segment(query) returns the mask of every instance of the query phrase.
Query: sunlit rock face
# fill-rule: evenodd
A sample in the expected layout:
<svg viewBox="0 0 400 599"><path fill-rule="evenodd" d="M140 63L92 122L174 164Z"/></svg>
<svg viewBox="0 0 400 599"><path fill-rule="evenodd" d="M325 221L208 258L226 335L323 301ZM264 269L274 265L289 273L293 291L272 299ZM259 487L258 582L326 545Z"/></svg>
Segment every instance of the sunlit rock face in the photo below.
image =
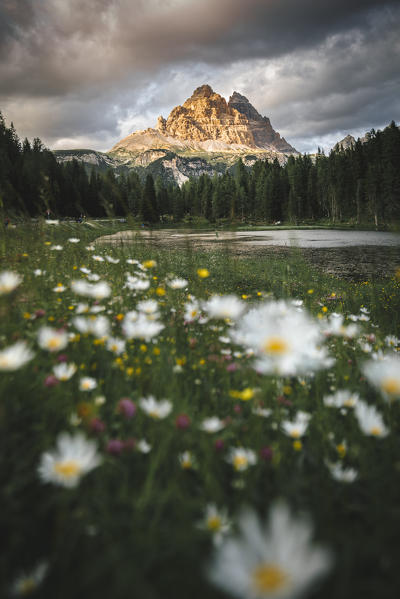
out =
<svg viewBox="0 0 400 599"><path fill-rule="evenodd" d="M155 129L149 128L143 131L134 132L119 142L112 148L111 152L130 152L153 148L162 148L174 151L194 150L208 152L240 152L249 150L268 151L280 153L296 153L295 149L272 128L270 121L267 117L262 117L246 98L235 91L228 102L207 84L199 87L193 93L183 104L175 107L166 119L160 115Z"/></svg>

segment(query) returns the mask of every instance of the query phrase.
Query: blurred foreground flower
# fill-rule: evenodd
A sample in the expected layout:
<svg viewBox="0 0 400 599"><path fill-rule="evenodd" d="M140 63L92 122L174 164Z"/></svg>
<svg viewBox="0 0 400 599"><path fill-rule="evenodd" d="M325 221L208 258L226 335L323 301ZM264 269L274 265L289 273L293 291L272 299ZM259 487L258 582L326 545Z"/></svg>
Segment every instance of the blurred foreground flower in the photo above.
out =
<svg viewBox="0 0 400 599"><path fill-rule="evenodd" d="M0 371L14 371L22 367L34 357L34 353L29 349L24 341L20 341L0 351Z"/></svg>
<svg viewBox="0 0 400 599"><path fill-rule="evenodd" d="M83 476L100 464L101 459L97 452L97 446L95 442L87 440L83 435L79 433L74 436L62 432L58 437L57 442L57 448L52 452L47 452L42 455L38 470L39 475L43 482L47 482L71 488L77 486Z"/></svg>
<svg viewBox="0 0 400 599"><path fill-rule="evenodd" d="M386 357L382 360L378 361L369 361L363 365L363 372L369 382L379 390L386 399L390 399L400 398L400 357L395 355L393 356Z"/></svg>
<svg viewBox="0 0 400 599"><path fill-rule="evenodd" d="M9 293L15 289L22 281L22 276L14 272L10 271L4 271L0 273L0 295L4 295Z"/></svg>
<svg viewBox="0 0 400 599"><path fill-rule="evenodd" d="M366 435L383 438L389 434L389 431L385 425L382 417L375 407L369 405L361 401L355 406L355 414L362 432Z"/></svg>
<svg viewBox="0 0 400 599"><path fill-rule="evenodd" d="M222 296L214 295L208 301L203 304L203 308L208 314L210 318L219 319L225 319L227 318L235 320L239 318L243 313L246 307L244 303L234 295L226 295Z"/></svg>
<svg viewBox="0 0 400 599"><path fill-rule="evenodd" d="M237 327L232 333L233 342L247 346L254 351L258 359L254 365L257 371L267 374L292 375L311 373L316 370L332 365L333 359L329 358L325 349L321 347L322 335L318 323L311 319L311 317L284 301L271 302L271 301L249 311L240 321Z"/></svg>
<svg viewBox="0 0 400 599"><path fill-rule="evenodd" d="M38 587L42 582L47 572L48 568L48 564L44 563L41 563L29 572L24 572L19 575L14 582L11 587L11 592L13 596L28 596L36 591Z"/></svg>
<svg viewBox="0 0 400 599"><path fill-rule="evenodd" d="M263 526L255 513L249 510L242 511L239 521L240 534L226 538L217 549L209 573L209 578L213 583L234 596L244 599L258 599L267 598L292 599L299 596L309 589L316 580L329 571L332 559L329 552L323 548L311 544L312 529L308 520L292 517L286 504L275 504L271 509L269 523Z"/></svg>

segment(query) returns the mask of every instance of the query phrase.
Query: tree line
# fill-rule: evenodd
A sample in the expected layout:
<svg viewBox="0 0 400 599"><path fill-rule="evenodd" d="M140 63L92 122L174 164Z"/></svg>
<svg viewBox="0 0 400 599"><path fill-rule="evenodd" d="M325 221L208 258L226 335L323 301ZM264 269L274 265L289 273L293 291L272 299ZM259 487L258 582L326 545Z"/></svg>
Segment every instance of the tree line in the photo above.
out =
<svg viewBox="0 0 400 599"><path fill-rule="evenodd" d="M0 207L4 215L22 215L37 217L49 211L55 217L76 217L82 214L93 217L118 216L131 215L143 222L154 224L161 222L177 222L203 219L210 222L229 221L291 222L295 223L326 220L332 223L348 222L381 224L400 220L400 131L394 121L382 131L370 131L365 142L358 141L348 149L334 148L327 157L320 149L315 156L306 155L290 156L286 163L258 161L250 168L241 161L223 175L192 177L180 187L172 182L166 182L149 174L142 179L135 170L117 175L112 169L100 174L94 167L89 173L83 164L75 159L64 163L58 163L53 153L43 146L39 138L21 142L12 124L8 128L0 112Z"/></svg>

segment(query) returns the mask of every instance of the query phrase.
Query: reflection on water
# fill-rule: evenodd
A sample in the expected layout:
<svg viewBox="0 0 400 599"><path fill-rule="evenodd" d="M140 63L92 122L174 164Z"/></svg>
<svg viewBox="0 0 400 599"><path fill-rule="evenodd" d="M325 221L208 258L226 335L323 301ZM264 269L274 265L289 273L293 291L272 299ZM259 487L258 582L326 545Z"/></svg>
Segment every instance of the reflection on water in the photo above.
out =
<svg viewBox="0 0 400 599"><path fill-rule="evenodd" d="M400 266L400 235L392 233L365 231L315 230L290 230L221 232L217 231L201 232L190 230L170 229L153 231L126 231L99 238L96 243L131 243L140 239L145 239L152 245L160 247L170 247L176 249L208 250L223 249L233 256L250 256L286 255L294 248L298 248L305 260L327 273L340 277L360 280L392 276Z"/></svg>

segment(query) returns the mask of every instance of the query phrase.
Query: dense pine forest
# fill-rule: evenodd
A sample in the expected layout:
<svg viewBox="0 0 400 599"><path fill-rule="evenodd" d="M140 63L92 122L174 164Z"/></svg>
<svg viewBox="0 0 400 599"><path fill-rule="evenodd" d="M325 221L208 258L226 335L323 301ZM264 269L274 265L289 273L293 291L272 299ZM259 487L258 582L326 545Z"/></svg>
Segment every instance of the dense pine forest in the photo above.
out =
<svg viewBox="0 0 400 599"><path fill-rule="evenodd" d="M143 181L135 171L116 176L113 169L101 174L94 169L90 172L77 160L59 165L50 149L46 149L38 138L21 142L13 125L8 127L0 112L0 210L4 219L20 216L43 217L48 209L54 218L85 216L96 217L131 215L144 223L207 221L212 222L227 221L275 223L281 221L297 224L324 220L333 223L347 222L381 225L400 221L400 131L394 122L382 131L369 131L365 144L358 140L352 148L334 150L326 157L321 151L315 156L304 155L296 157L291 156L284 166L276 160L271 163L258 161L249 169L240 160L230 172L212 177L205 175L191 179L180 187L149 175Z"/></svg>

